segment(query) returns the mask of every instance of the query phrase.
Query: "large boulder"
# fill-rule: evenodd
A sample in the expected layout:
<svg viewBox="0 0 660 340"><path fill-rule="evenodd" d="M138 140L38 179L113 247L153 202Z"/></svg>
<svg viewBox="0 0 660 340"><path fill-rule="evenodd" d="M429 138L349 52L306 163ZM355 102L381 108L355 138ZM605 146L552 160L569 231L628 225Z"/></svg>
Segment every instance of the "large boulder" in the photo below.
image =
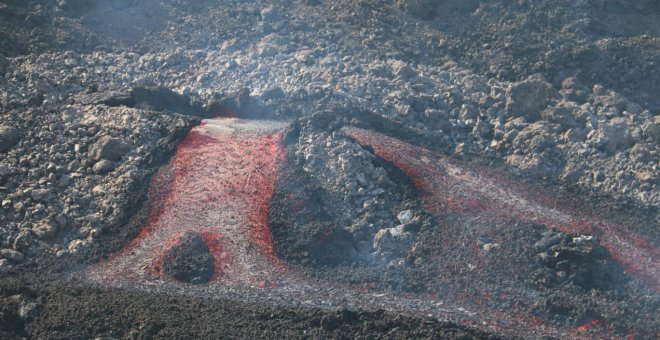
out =
<svg viewBox="0 0 660 340"><path fill-rule="evenodd" d="M94 164L93 169L94 173L99 174L105 174L114 170L115 168L115 163L106 159L102 159Z"/></svg>
<svg viewBox="0 0 660 340"><path fill-rule="evenodd" d="M612 119L606 123L601 123L598 128L591 134L591 138L595 140L600 148L605 152L610 155L629 148L635 143L630 132L630 126L626 118L618 117Z"/></svg>
<svg viewBox="0 0 660 340"><path fill-rule="evenodd" d="M543 178L550 180L554 180L558 178L564 166L565 161L561 153L556 147L556 135L553 131L553 126L544 122L538 122L525 127L516 137L512 143L513 151L506 159L507 163L522 170L531 175Z"/></svg>
<svg viewBox="0 0 660 340"><path fill-rule="evenodd" d="M103 136L96 141L91 147L89 155L92 160L97 161L104 160L115 161L119 161L125 154L128 150L128 146L124 142L119 139L108 136Z"/></svg>
<svg viewBox="0 0 660 340"><path fill-rule="evenodd" d="M47 222L43 222L33 226L32 231L38 238L43 239L47 239L52 237L57 231L57 230L56 226L52 223Z"/></svg>
<svg viewBox="0 0 660 340"><path fill-rule="evenodd" d="M512 145L514 150L520 151L523 153L538 153L543 151L548 148L556 146L556 137L552 130L551 126L548 124L539 122L537 123L531 124L522 129L513 141Z"/></svg>
<svg viewBox="0 0 660 340"><path fill-rule="evenodd" d="M531 76L523 81L511 84L506 91L506 110L514 116L525 116L529 122L537 121L540 117L540 113L548 104L549 99L558 95L554 87L540 76Z"/></svg>
<svg viewBox="0 0 660 340"><path fill-rule="evenodd" d="M564 102L559 102L556 106L547 108L541 112L542 118L548 122L561 125L564 131L572 128L576 128L580 127L574 117L574 111L576 107L571 105Z"/></svg>
<svg viewBox="0 0 660 340"><path fill-rule="evenodd" d="M15 128L10 126L4 125L0 125L0 152L4 152L8 150L12 147L18 142L19 138L19 131Z"/></svg>

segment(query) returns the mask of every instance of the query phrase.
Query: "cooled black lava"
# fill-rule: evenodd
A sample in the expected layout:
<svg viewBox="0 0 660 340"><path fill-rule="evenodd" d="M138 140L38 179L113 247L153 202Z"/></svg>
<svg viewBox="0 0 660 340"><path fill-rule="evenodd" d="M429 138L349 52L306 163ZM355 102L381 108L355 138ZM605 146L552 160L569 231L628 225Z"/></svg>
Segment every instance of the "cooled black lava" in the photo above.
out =
<svg viewBox="0 0 660 340"><path fill-rule="evenodd" d="M163 272L177 280L194 284L203 284L207 283L211 280L214 270L214 263L213 258L205 241L201 235L194 233L186 233L177 244L170 249L163 259L162 270Z"/></svg>

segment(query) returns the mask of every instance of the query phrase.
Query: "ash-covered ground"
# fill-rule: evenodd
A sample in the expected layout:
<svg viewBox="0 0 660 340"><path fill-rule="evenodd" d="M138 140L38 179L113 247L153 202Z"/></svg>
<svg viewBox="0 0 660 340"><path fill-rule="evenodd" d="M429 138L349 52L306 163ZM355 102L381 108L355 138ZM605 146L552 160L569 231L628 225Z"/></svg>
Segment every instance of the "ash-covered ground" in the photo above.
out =
<svg viewBox="0 0 660 340"><path fill-rule="evenodd" d="M336 337L392 338L429 337L658 337L658 221L660 166L660 2L653 0L525 0L515 1L443 0L285 1L85 0L26 1L0 0L0 338ZM188 234L166 251L172 261L161 271L178 289L150 281L119 285L84 278L89 269L102 266L140 237L157 212L155 180L189 144L179 144L204 119L218 117L269 120L282 127L282 153L266 216L276 260L295 274L297 286L321 284L327 292L301 288L313 303L302 305L288 301L302 298L269 281L258 287L212 289L225 281L214 276L214 249L204 234ZM337 298L343 290L352 299L343 310ZM246 193L252 176L236 176Z"/></svg>

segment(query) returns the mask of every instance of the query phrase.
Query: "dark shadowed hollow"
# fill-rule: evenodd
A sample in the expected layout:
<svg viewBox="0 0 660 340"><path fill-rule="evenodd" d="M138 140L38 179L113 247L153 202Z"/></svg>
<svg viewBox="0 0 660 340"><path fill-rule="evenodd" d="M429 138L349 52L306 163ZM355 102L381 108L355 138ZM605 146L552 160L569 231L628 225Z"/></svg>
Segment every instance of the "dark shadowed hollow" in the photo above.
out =
<svg viewBox="0 0 660 340"><path fill-rule="evenodd" d="M163 259L162 270L165 274L172 277L177 280L194 284L203 284L207 283L211 280L214 270L214 260L202 236L194 233L185 233L182 237L166 254Z"/></svg>

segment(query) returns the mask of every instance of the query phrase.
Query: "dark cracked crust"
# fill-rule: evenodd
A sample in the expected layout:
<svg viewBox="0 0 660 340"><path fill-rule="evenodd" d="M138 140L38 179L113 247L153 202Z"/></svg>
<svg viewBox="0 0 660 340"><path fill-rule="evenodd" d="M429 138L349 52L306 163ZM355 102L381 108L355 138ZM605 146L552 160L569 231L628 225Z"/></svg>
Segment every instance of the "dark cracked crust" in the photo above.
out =
<svg viewBox="0 0 660 340"><path fill-rule="evenodd" d="M289 338L313 338L358 339L395 338L492 339L497 338L479 331L428 318L413 318L380 311L329 311L320 309L275 307L247 301L200 298L159 293L95 287L60 281L45 281L33 277L30 281L11 279L0 282L1 299L3 308L0 312L0 337L5 338L74 339L108 338L127 339L217 338L256 339ZM38 317L26 324L15 313L15 294L41 301Z"/></svg>

